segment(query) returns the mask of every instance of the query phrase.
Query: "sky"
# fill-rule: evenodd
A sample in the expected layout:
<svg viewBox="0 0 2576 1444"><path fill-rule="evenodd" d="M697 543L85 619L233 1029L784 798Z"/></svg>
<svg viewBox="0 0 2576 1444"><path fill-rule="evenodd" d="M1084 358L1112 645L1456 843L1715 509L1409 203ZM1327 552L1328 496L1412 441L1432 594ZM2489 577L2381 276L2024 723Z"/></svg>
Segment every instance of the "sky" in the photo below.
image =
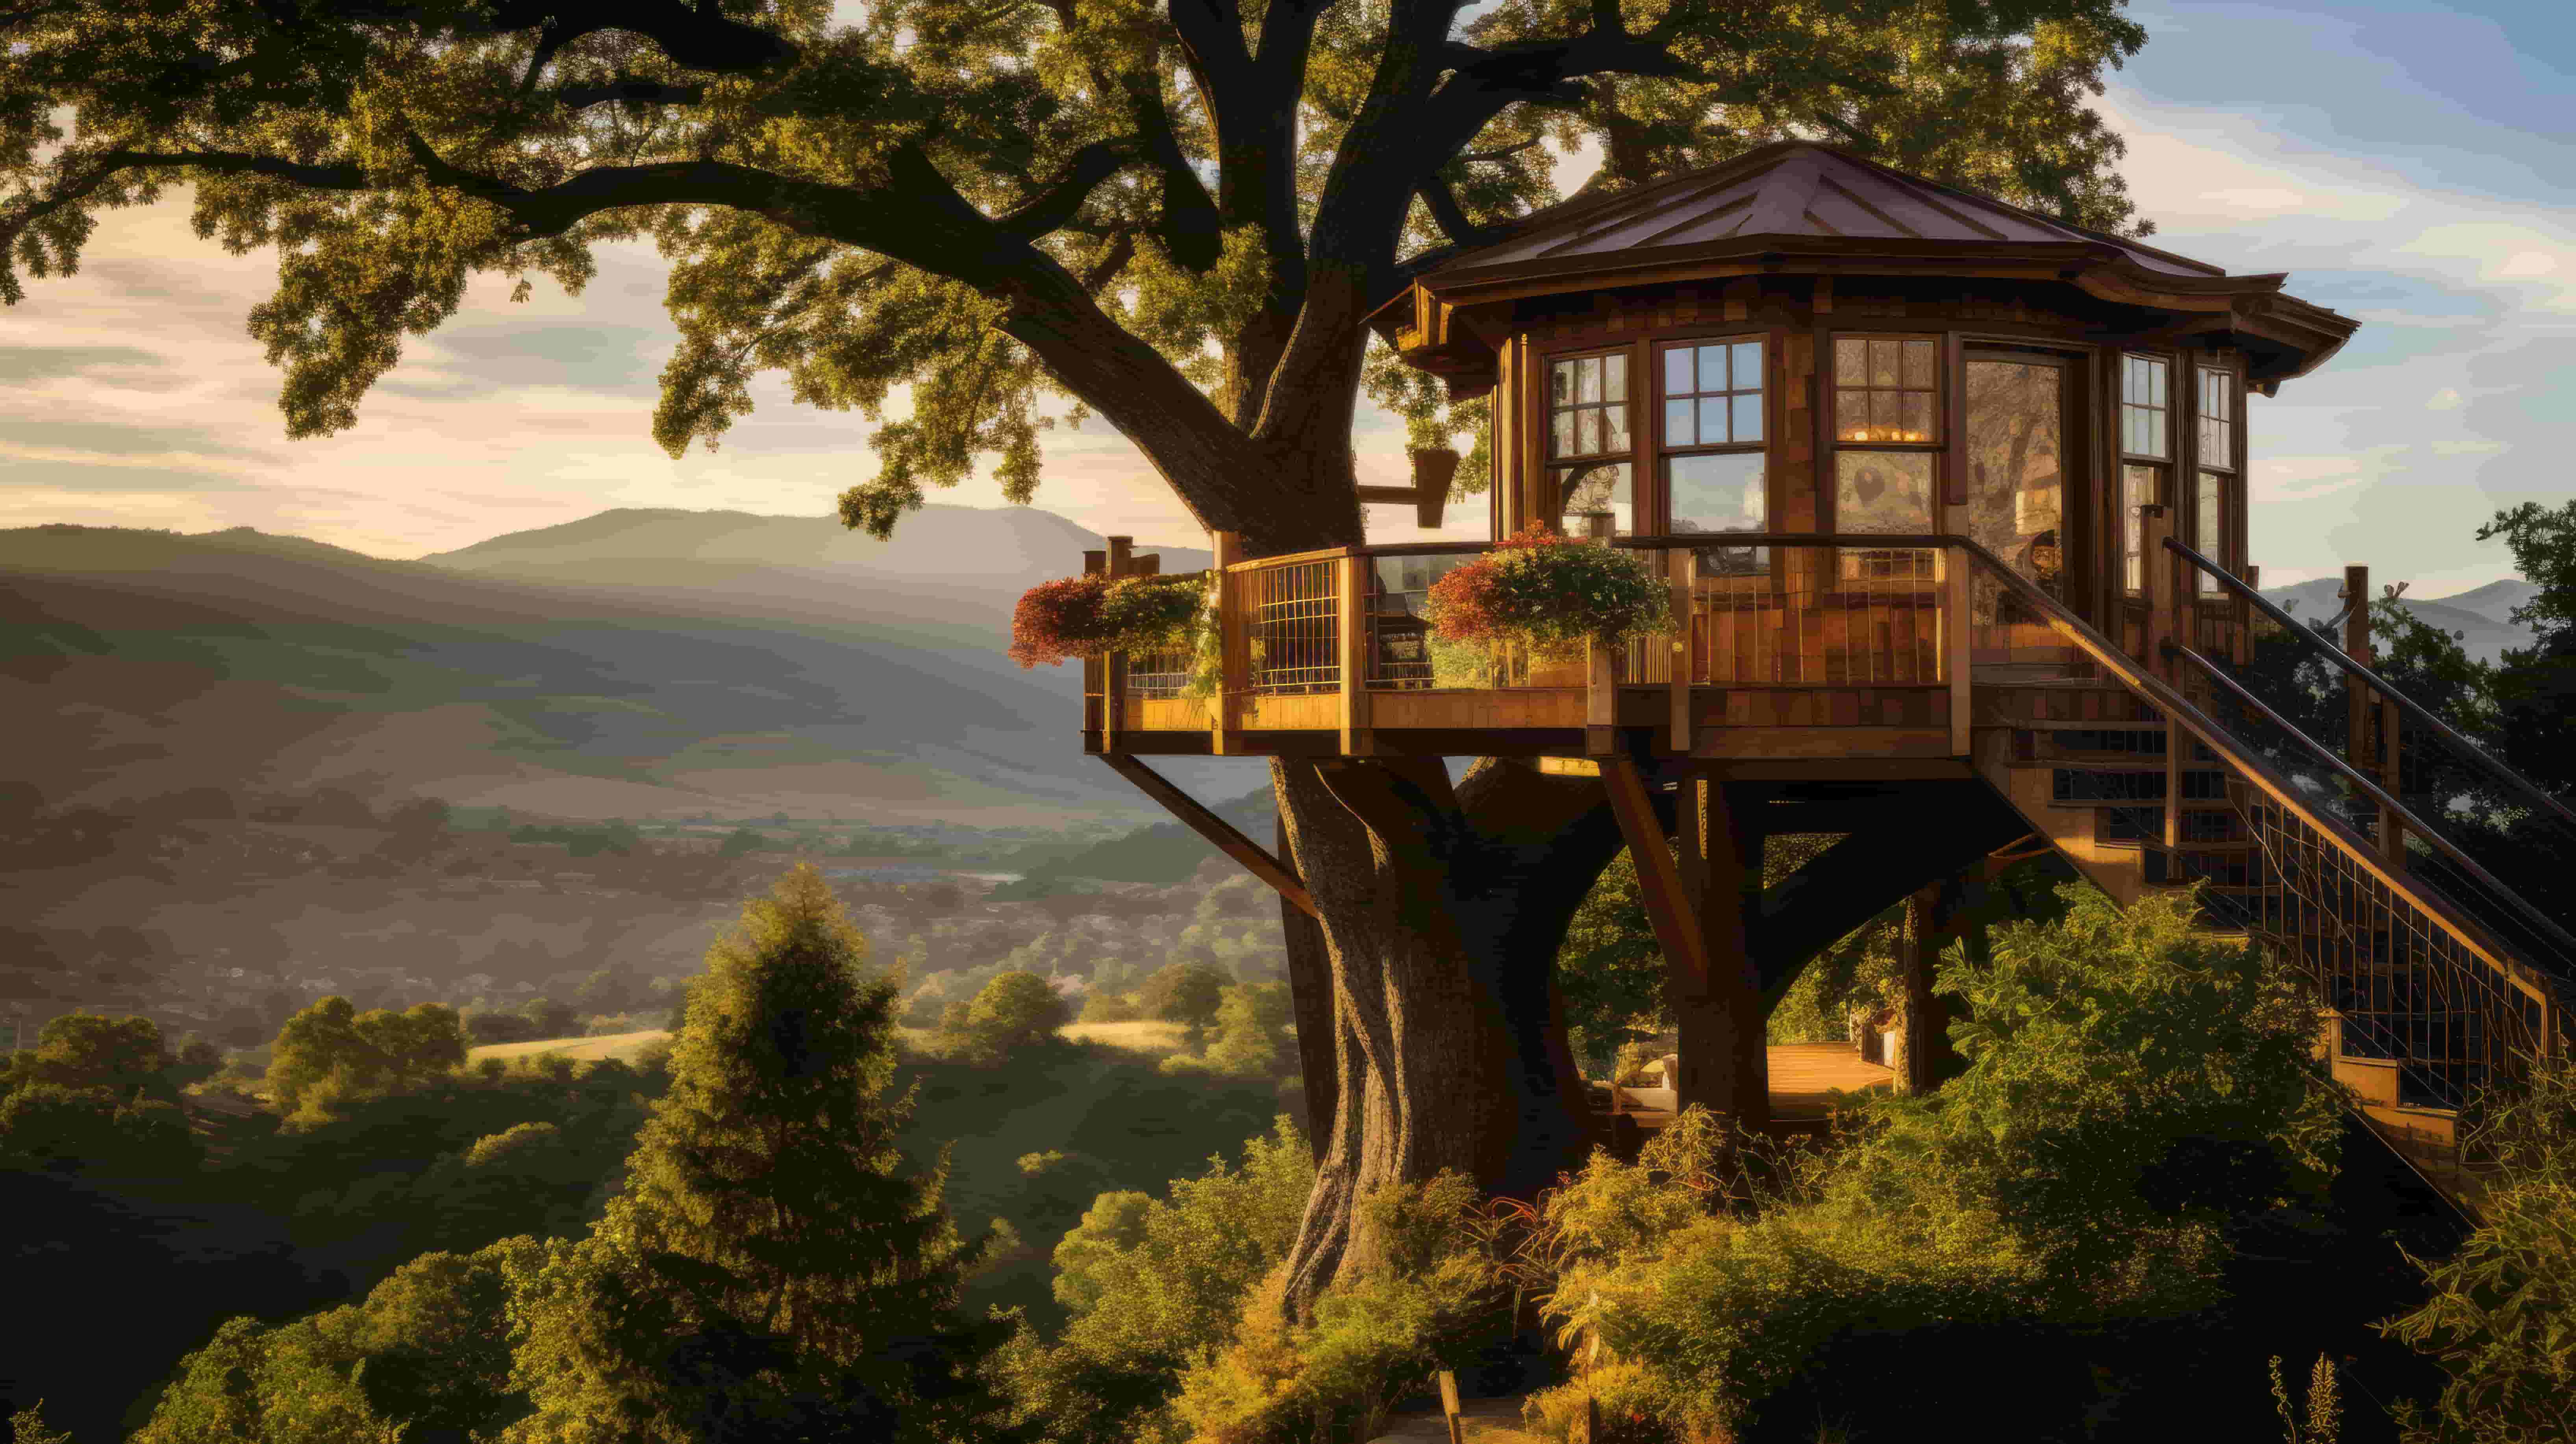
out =
<svg viewBox="0 0 2576 1444"><path fill-rule="evenodd" d="M2130 147L2121 169L2158 245L2239 273L2288 271L2290 293L2363 322L2354 340L2315 374L2248 401L2253 553L2267 587L2370 563L2376 581L2410 580L2413 595L2436 598L2511 574L2501 545L2472 538L2494 509L2576 495L2576 228L2576 5L2131 3L2150 38L2096 105ZM234 256L192 235L184 195L105 217L76 276L30 282L28 299L0 316L0 527L65 522L203 531L247 524L391 557L416 557L621 506L820 515L874 467L864 416L795 406L773 374L718 450L671 459L648 436L659 371L675 342L661 304L665 267L647 244L601 248L597 278L576 298L541 280L531 301L511 305L507 278L479 278L458 314L430 337L408 339L400 365L365 398L357 427L329 438L289 442L276 403L278 379L244 324L275 283L273 253ZM1142 544L1203 545L1193 521L1134 449L1099 421L1048 434L1038 506ZM1405 481L1402 426L1370 410L1356 434L1363 483ZM1440 534L1419 532L1407 507L1370 507L1372 540L1482 537L1485 508L1469 503ZM999 507L987 468L933 502ZM1568 188L1591 169L1580 153L1559 161Z"/></svg>

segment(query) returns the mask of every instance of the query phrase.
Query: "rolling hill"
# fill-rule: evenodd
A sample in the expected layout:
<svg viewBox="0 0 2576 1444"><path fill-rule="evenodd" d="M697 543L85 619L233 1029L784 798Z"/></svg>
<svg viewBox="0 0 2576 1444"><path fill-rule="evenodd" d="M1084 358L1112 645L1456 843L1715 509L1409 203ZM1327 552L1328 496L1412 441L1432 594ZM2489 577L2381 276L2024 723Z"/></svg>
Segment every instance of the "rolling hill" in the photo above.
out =
<svg viewBox="0 0 2576 1444"><path fill-rule="evenodd" d="M329 783L570 818L792 815L977 826L1054 826L1077 818L1139 823L1162 815L1078 749L1078 672L1019 668L1003 655L1011 603L1033 582L1074 571L1099 538L1047 513L932 506L908 520L896 543L876 543L825 518L621 510L420 560L392 560L244 528L200 535L59 525L0 531L0 697L16 720L0 780L33 784L49 803L102 804L204 785L293 788ZM1230 792L1252 781L1239 763L1174 769L1185 786L1221 776ZM1164 551L1171 571L1204 566L1205 552Z"/></svg>
<svg viewBox="0 0 2576 1444"><path fill-rule="evenodd" d="M2445 632L2459 632L2462 648L2473 658L2493 663L2507 648L2528 646L2533 638L2530 629L2514 625L2508 618L2513 607L2527 603L2536 588L2527 581L2507 579L2447 597L2419 598L2409 592L2400 601L2414 617ZM2264 589L2262 595L2304 622L2336 616L2342 609L2340 578L2320 578L2281 588Z"/></svg>

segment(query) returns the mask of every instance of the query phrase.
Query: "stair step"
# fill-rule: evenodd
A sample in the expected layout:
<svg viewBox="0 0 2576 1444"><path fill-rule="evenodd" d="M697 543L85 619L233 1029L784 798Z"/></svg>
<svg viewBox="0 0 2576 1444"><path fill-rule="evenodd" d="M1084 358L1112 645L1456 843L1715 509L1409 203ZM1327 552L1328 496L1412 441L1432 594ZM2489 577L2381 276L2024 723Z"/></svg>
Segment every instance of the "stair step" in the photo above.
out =
<svg viewBox="0 0 2576 1444"><path fill-rule="evenodd" d="M2116 773L2163 773L2169 765L2161 758L2147 760L2094 756L2075 758L2046 758L2010 761L2004 765L2017 770L2047 770ZM2228 773L2230 769L2225 764L2186 761L2178 769L2188 773Z"/></svg>

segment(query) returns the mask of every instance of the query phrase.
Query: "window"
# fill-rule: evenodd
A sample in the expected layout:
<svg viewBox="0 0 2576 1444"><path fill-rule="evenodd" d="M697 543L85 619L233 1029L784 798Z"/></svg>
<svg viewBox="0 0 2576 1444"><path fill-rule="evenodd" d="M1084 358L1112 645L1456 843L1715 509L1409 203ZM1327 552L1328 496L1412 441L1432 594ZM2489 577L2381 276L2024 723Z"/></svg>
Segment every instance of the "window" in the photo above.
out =
<svg viewBox="0 0 2576 1444"><path fill-rule="evenodd" d="M2227 524L2235 476L2236 376L2228 370L2204 368L2197 371L2198 472L2196 482L2192 545L2213 561L2234 571L2234 560L2228 549ZM2196 568L2197 593L2209 597L2223 594L2218 578Z"/></svg>
<svg viewBox="0 0 2576 1444"><path fill-rule="evenodd" d="M2143 553L2143 527L2139 507L2161 504L2166 493L2165 476L2171 458L2169 385L2170 363L2166 358L2123 354L2121 376L2120 434L2123 459L2119 502L2123 587L2130 595L2143 595L2146 560Z"/></svg>
<svg viewBox="0 0 2576 1444"><path fill-rule="evenodd" d="M1833 354L1836 437L1833 529L1838 532L1929 533L1933 530L1934 448L1939 443L1938 342L1927 337L1837 337ZM1932 553L1844 551L1839 564L1843 578L1930 574Z"/></svg>
<svg viewBox="0 0 2576 1444"><path fill-rule="evenodd" d="M1627 387L1627 352L1617 352L1555 360L1551 365L1549 453L1563 528L1572 535L1626 535L1634 531L1633 487L1626 458L1632 448Z"/></svg>
<svg viewBox="0 0 2576 1444"><path fill-rule="evenodd" d="M1761 530L1767 528L1767 494L1764 460L1764 344L1760 341L1705 340L1666 346L1659 350L1662 415L1662 468L1670 534ZM1767 548L1716 548L1697 552L1701 575L1739 575L1768 570Z"/></svg>

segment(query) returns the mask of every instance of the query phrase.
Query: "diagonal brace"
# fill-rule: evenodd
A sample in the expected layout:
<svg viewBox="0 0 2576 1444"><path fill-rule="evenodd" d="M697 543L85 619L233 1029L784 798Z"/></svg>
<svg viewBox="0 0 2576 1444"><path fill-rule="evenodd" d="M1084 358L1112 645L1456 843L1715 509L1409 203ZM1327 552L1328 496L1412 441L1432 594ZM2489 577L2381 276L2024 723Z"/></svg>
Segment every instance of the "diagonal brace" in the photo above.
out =
<svg viewBox="0 0 2576 1444"><path fill-rule="evenodd" d="M1123 754L1098 754L1100 759L1185 824L1279 893L1281 897L1310 917L1321 918L1313 899L1290 868L1273 855L1134 756Z"/></svg>

